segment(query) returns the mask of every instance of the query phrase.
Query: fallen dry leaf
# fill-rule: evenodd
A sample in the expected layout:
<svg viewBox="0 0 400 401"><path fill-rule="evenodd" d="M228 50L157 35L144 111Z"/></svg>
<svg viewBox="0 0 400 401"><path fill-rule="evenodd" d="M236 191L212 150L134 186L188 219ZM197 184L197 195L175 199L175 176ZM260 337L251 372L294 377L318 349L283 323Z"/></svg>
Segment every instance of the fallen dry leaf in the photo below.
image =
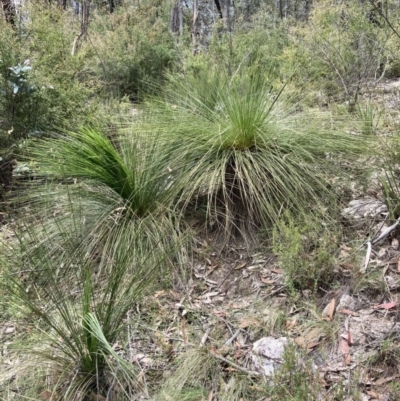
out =
<svg viewBox="0 0 400 401"><path fill-rule="evenodd" d="M341 338L339 344L339 348L343 355L348 354L350 351L349 345L347 341L347 339Z"/></svg>
<svg viewBox="0 0 400 401"><path fill-rule="evenodd" d="M354 264L342 264L339 266L346 270L353 270L354 268Z"/></svg>
<svg viewBox="0 0 400 401"><path fill-rule="evenodd" d="M241 264L236 267L235 266L235 270L238 270L243 268L248 264L245 262Z"/></svg>
<svg viewBox="0 0 400 401"><path fill-rule="evenodd" d="M351 344L352 346L353 342L350 331L348 331L347 336L347 341L350 346Z"/></svg>
<svg viewBox="0 0 400 401"><path fill-rule="evenodd" d="M240 320L239 328L247 328L251 326L255 326L256 327L260 325L260 320L254 317L246 317Z"/></svg>
<svg viewBox="0 0 400 401"><path fill-rule="evenodd" d="M273 284L277 281L275 280L267 279L261 278L261 281L266 284Z"/></svg>
<svg viewBox="0 0 400 401"><path fill-rule="evenodd" d="M347 341L348 345L352 345L353 343L353 342L350 331L348 331L348 332L341 335L341 338L346 341Z"/></svg>
<svg viewBox="0 0 400 401"><path fill-rule="evenodd" d="M307 350L311 350L322 343L323 342L314 342L307 344Z"/></svg>
<svg viewBox="0 0 400 401"><path fill-rule="evenodd" d="M317 327L316 327L305 334L305 335L297 337L294 341L298 346L309 349L311 347L309 346L314 347L320 343L320 338L324 337L324 333L322 329Z"/></svg>
<svg viewBox="0 0 400 401"><path fill-rule="evenodd" d="M346 365L350 365L351 362L350 349L348 342L346 339L341 338L339 344L339 348L344 357L344 361Z"/></svg>
<svg viewBox="0 0 400 401"><path fill-rule="evenodd" d="M211 297L214 297L220 294L220 292L218 291L212 291L214 292L209 292L204 294L199 297L199 298L204 299Z"/></svg>
<svg viewBox="0 0 400 401"><path fill-rule="evenodd" d="M287 320L286 323L286 329L289 330L293 329L296 325L297 323L297 319L293 319L291 320Z"/></svg>
<svg viewBox="0 0 400 401"><path fill-rule="evenodd" d="M325 308L322 314L324 316L324 320L332 321L334 313L336 304L334 297Z"/></svg>
<svg viewBox="0 0 400 401"><path fill-rule="evenodd" d="M304 347L305 345L305 338L302 336L298 336L300 337L295 338L294 343L295 341L296 345L301 346L299 347Z"/></svg>
<svg viewBox="0 0 400 401"><path fill-rule="evenodd" d="M398 305L398 303L396 302L390 302L388 303L387 303L376 305L373 306L373 309L387 309L387 310L392 308Z"/></svg>
<svg viewBox="0 0 400 401"><path fill-rule="evenodd" d="M372 383L374 385L378 386L394 380L395 379L400 377L400 374L397 374L387 378L383 378L379 379Z"/></svg>
<svg viewBox="0 0 400 401"><path fill-rule="evenodd" d="M344 250L341 250L340 253L340 257L344 259L349 257L350 255L349 253Z"/></svg>
<svg viewBox="0 0 400 401"><path fill-rule="evenodd" d="M355 317L359 317L361 315L358 313L347 309L343 309L338 312L340 313L350 315Z"/></svg>
<svg viewBox="0 0 400 401"><path fill-rule="evenodd" d="M93 401L106 401L106 398L103 396L99 394L97 394L94 392L92 392L91 395Z"/></svg>
<svg viewBox="0 0 400 401"><path fill-rule="evenodd" d="M283 274L283 270L279 269L276 269L274 268L270 270L272 273L281 274Z"/></svg>
<svg viewBox="0 0 400 401"><path fill-rule="evenodd" d="M47 401L51 399L53 395L53 393L47 390L46 390L41 393L40 393L39 397L45 401Z"/></svg>

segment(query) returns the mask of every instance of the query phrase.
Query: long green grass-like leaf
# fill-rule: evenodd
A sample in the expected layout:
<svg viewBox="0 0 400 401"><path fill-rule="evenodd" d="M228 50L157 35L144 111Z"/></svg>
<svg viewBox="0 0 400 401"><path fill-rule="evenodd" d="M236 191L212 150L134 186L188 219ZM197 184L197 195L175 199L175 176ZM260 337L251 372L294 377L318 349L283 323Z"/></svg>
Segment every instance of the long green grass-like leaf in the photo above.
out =
<svg viewBox="0 0 400 401"><path fill-rule="evenodd" d="M40 175L46 178L45 185L35 181L30 189L30 200L32 205L38 212L38 218L48 222L49 226L47 232L54 238L53 242L65 245L62 238L64 232L79 232L83 236L74 239L68 236L72 247L81 246L90 254L99 253L110 256L121 236L126 235L128 239L134 235L136 242L135 248L143 248L144 253L155 247L161 250L169 247L169 243L178 239L180 233L171 207L176 198L179 187L172 184L179 180L177 172L171 172L169 165L173 156L172 148L158 141L157 134L128 132L119 135L109 136L90 128L35 142L28 155L37 163ZM141 232L141 237L135 234Z"/></svg>
<svg viewBox="0 0 400 401"><path fill-rule="evenodd" d="M37 242L37 231L28 227L24 232L20 247L15 246L12 254L7 254L9 263L5 280L5 289L21 307L24 316L35 323L36 329L42 340L39 344L29 344L21 352L37 356L39 363L50 364L52 372L48 379L48 383L57 394L62 394L65 400L85 399L87 395L93 393L105 396L111 391L128 392L124 399L130 399L129 392L135 388L136 383L134 367L115 353L112 347L121 337L128 312L159 276L166 256L155 251L146 258L144 254L135 250L136 234L132 233L129 242L118 242L112 259L109 259L103 270L99 270L78 248L74 253L62 253L50 256L43 242L35 253L26 252L23 246ZM26 271L23 277L18 272L22 270Z"/></svg>
<svg viewBox="0 0 400 401"><path fill-rule="evenodd" d="M302 115L295 112L285 102L281 91L276 92L264 84L262 77L235 76L231 79L212 70L194 76L174 78L163 102L158 101L151 103L136 129L146 131L157 131L166 143L174 141L177 152L173 167L182 172L180 184L182 188L178 204L185 210L193 204L206 206L206 223L217 222L228 237L235 229L245 233L259 226L277 222L282 212L286 209L299 217L310 211L314 213L334 207L334 193L329 187L330 174L341 174L339 163L332 162L332 155L345 154L352 156L366 150L365 139L343 132L325 128L322 116Z"/></svg>

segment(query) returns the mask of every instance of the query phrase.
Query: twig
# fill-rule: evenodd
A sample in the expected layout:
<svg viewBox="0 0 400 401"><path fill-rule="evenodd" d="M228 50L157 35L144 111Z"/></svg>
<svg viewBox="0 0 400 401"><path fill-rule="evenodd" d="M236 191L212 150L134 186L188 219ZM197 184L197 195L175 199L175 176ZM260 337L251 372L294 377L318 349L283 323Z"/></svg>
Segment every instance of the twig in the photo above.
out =
<svg viewBox="0 0 400 401"><path fill-rule="evenodd" d="M372 250L372 246L384 238L394 230L395 230L400 223L400 216L393 225L384 230L385 231L371 241L366 242L367 247L367 251L365 259L364 269L363 269L362 273L365 273L368 267Z"/></svg>
<svg viewBox="0 0 400 401"><path fill-rule="evenodd" d="M224 344L224 346L228 346L229 345L234 341L241 331L241 329L238 329Z"/></svg>
<svg viewBox="0 0 400 401"><path fill-rule="evenodd" d="M215 353L210 351L210 354L216 358L230 365L236 369L241 371L251 376L261 376L261 374L257 372L246 369L238 365L224 357L221 356Z"/></svg>
<svg viewBox="0 0 400 401"><path fill-rule="evenodd" d="M211 330L211 327L208 327L206 331L202 337L200 342L200 346L203 346L207 340L208 337Z"/></svg>
<svg viewBox="0 0 400 401"><path fill-rule="evenodd" d="M278 289L271 292L265 295L262 299L266 299L267 298L283 291L284 287L282 286L278 288Z"/></svg>
<svg viewBox="0 0 400 401"><path fill-rule="evenodd" d="M369 264L370 257L372 250L372 246L371 241L368 241L367 244L367 253L365 259L364 269L363 269L362 273L365 273Z"/></svg>
<svg viewBox="0 0 400 401"><path fill-rule="evenodd" d="M395 229L397 228L397 227L400 223L400 218L398 218L394 224L386 229L385 231L376 238L372 240L372 244L375 244L385 237L391 232Z"/></svg>

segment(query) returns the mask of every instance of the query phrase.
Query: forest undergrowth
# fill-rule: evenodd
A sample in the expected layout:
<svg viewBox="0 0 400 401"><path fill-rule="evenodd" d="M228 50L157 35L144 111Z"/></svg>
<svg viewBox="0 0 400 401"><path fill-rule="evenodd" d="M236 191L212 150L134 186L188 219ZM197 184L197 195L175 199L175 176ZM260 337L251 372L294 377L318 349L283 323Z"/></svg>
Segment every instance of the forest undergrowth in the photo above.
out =
<svg viewBox="0 0 400 401"><path fill-rule="evenodd" d="M245 2L220 8L201 1L191 4L142 0L132 3L85 3L79 15L68 5L26 3L18 9L5 8L0 24L0 134L2 191L0 265L0 400L84 401L143 400L162 401L242 401L397 400L400 395L400 255L399 120L400 102L398 34L400 11L395 1L346 4L331 0L285 2Z"/></svg>

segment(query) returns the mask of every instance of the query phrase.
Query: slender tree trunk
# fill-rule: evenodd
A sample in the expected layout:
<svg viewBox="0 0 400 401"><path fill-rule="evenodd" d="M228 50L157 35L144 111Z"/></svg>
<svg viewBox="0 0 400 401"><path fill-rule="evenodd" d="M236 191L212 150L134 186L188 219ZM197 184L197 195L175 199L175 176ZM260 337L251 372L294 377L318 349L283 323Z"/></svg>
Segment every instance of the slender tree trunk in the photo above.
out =
<svg viewBox="0 0 400 401"><path fill-rule="evenodd" d="M4 13L7 24L8 23L15 27L16 17L16 11L15 6L13 2L13 0L1 0L2 6Z"/></svg>
<svg viewBox="0 0 400 401"><path fill-rule="evenodd" d="M197 38L197 33L198 35L197 29L198 9L198 0L193 0L193 18L192 33L192 37L193 51L196 52Z"/></svg>
<svg viewBox="0 0 400 401"><path fill-rule="evenodd" d="M82 10L81 29L81 37L84 38L87 34L89 23L90 4L90 0L84 0L82 6Z"/></svg>
<svg viewBox="0 0 400 401"><path fill-rule="evenodd" d="M67 8L67 0L58 0L58 7L63 10L66 10Z"/></svg>
<svg viewBox="0 0 400 401"><path fill-rule="evenodd" d="M283 0L278 0L279 2L279 11L280 19L283 20Z"/></svg>
<svg viewBox="0 0 400 401"><path fill-rule="evenodd" d="M220 17L220 19L223 19L223 15L221 6L220 1L221 0L214 0L216 7Z"/></svg>
<svg viewBox="0 0 400 401"><path fill-rule="evenodd" d="M184 35L183 34L183 11L181 1L177 1L179 2L176 2L171 11L170 27L170 31L173 33L178 33L178 31L180 36Z"/></svg>
<svg viewBox="0 0 400 401"><path fill-rule="evenodd" d="M113 13L115 8L115 4L114 0L109 0L109 12L112 13Z"/></svg>

